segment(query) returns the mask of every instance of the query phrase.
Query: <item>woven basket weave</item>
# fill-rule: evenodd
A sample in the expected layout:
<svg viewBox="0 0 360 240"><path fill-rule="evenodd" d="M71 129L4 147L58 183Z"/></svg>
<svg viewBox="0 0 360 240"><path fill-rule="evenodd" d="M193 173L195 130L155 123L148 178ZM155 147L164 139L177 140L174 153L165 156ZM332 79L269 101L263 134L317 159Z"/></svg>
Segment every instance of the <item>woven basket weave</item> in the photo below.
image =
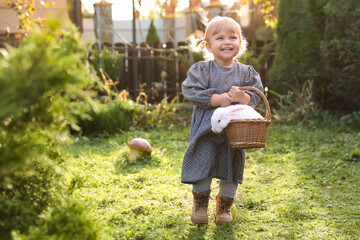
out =
<svg viewBox="0 0 360 240"><path fill-rule="evenodd" d="M242 91L247 89L256 91L262 98L265 103L266 109L266 114L264 119L232 119L226 128L226 133L230 142L231 147L234 148L246 149L255 148L261 148L265 147L266 142L268 134L268 129L271 122L271 116L270 107L268 101L263 93L259 89L252 87L239 87Z"/></svg>

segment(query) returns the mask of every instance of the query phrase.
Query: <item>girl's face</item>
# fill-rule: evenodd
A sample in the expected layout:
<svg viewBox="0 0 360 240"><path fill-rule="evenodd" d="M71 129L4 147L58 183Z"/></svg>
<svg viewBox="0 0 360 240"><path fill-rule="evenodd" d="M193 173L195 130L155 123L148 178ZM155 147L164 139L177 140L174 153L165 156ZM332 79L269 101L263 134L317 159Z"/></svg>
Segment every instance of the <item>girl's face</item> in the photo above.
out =
<svg viewBox="0 0 360 240"><path fill-rule="evenodd" d="M234 62L234 57L239 53L240 47L240 36L235 32L227 27L224 27L214 34L211 35L205 45L208 51L214 55L215 61L221 65L228 67L233 66Z"/></svg>

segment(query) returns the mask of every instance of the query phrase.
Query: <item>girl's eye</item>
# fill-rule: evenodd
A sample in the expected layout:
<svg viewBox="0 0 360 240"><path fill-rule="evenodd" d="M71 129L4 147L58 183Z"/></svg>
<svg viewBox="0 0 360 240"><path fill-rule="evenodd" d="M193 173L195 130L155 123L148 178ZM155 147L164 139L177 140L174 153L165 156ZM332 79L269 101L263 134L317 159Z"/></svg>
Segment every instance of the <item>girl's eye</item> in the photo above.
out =
<svg viewBox="0 0 360 240"><path fill-rule="evenodd" d="M218 37L217 40L222 40L223 38L222 37Z"/></svg>

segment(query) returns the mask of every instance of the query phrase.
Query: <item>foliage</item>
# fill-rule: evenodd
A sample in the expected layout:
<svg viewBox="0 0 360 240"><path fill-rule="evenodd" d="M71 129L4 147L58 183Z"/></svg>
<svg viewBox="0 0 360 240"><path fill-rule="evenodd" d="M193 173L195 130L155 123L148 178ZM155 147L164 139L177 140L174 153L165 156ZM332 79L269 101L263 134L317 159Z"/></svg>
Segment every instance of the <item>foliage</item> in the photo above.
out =
<svg viewBox="0 0 360 240"><path fill-rule="evenodd" d="M141 91L135 102L127 99L127 92L123 91L119 94L114 93L112 89L107 89L108 97L106 96L103 103L89 104L88 102L80 101L74 106L73 111L76 116L77 124L80 128L82 133L87 135L98 134L107 134L122 133L129 130L133 126L142 127L146 129L151 128L159 124L177 122L181 118L173 104L177 101L177 97L173 98L169 103L167 98L165 98L159 103L153 104L148 103L147 98L147 94ZM76 115L76 113L80 113L80 115ZM115 95L115 98L110 97Z"/></svg>
<svg viewBox="0 0 360 240"><path fill-rule="evenodd" d="M251 1L253 1L256 6L260 9L260 11L263 15L264 23L265 21L266 26L271 28L274 29L276 28L278 22L277 15L276 7L277 5L277 0L241 0L241 4L245 5L246 4Z"/></svg>
<svg viewBox="0 0 360 240"><path fill-rule="evenodd" d="M64 160L64 156L59 145L66 133L68 124L75 126L71 108L74 100L86 99L91 102L90 98L84 90L91 82L88 66L86 60L88 46L82 40L75 26L67 23L67 30L59 31L60 21L53 20L46 23L42 29L35 26L33 31L18 48L9 47L6 55L0 59L0 184L0 210L1 239L8 239L11 230L16 230L23 234L30 225L34 223L39 213L55 201L54 193L60 191L62 187L59 180L64 172L60 165Z"/></svg>
<svg viewBox="0 0 360 240"><path fill-rule="evenodd" d="M135 128L125 134L115 135L105 138L94 138L76 137L73 143L66 146L66 152L72 156L68 165L70 173L66 183L75 182L72 196L83 199L90 199L94 204L91 211L94 217L108 223L113 239L301 239L305 238L316 239L349 239L355 239L360 235L359 220L360 209L359 205L360 197L357 187L360 183L358 154L360 137L357 133L345 134L335 129L321 129L271 124L266 148L247 150L244 182L240 185L232 210L234 221L232 225L224 226L216 226L214 222L215 203L218 181L213 181L209 210L210 221L208 225L203 227L192 224L190 218L192 203L191 185L180 183L182 157L188 144L189 128L178 125L174 128L156 127L148 131ZM127 141L135 137L142 137L149 140L153 148L151 157L132 164L128 163L122 153L127 149Z"/></svg>
<svg viewBox="0 0 360 240"><path fill-rule="evenodd" d="M85 7L83 3L82 2L81 9L82 17L85 18L92 18L94 17L94 13L93 12L89 12L89 10Z"/></svg>
<svg viewBox="0 0 360 240"><path fill-rule="evenodd" d="M259 60L255 55L254 51L250 49L249 49L238 58L238 61L242 63L247 65L251 65L257 72L260 72L261 68L259 61Z"/></svg>
<svg viewBox="0 0 360 240"><path fill-rule="evenodd" d="M287 93L288 94L282 95L272 90L268 91L276 97L276 105L272 109L273 112L272 117L277 121L288 124L299 124L308 123L312 120L313 114L317 108L313 98L313 81L307 81L300 87L298 81L295 86L289 84L285 84L292 90Z"/></svg>
<svg viewBox="0 0 360 240"><path fill-rule="evenodd" d="M113 86L117 92L116 86L120 83L123 70L124 54L121 54L116 51L113 52L105 47L100 53L96 48L90 57L90 63L94 68L99 78L104 80L108 87ZM101 71L102 68L102 73Z"/></svg>
<svg viewBox="0 0 360 240"><path fill-rule="evenodd" d="M6 1L8 6L14 10L15 10L17 15L20 22L19 29L23 29L24 30L29 31L33 30L32 23L36 23L40 25L44 19L39 20L39 19L34 20L32 17L34 13L35 9L35 1L38 1L39 5L40 5L45 8L55 4L54 3L47 0L33 0L29 1L25 0L4 0Z"/></svg>
<svg viewBox="0 0 360 240"><path fill-rule="evenodd" d="M265 21L266 26L270 27L273 29L275 29L277 25L278 22L276 8L277 4L277 0L253 0L256 5L260 7L260 11L263 15L264 23ZM247 0L242 0L245 1Z"/></svg>
<svg viewBox="0 0 360 240"><path fill-rule="evenodd" d="M63 240L71 239L78 240L76 239L100 240L111 239L104 230L100 228L101 224L97 224L97 221L89 213L87 204L71 198L59 198L54 206L47 209L40 216L36 226L31 226L28 234L20 234L16 232L11 233L14 240L26 240L49 239L65 239Z"/></svg>
<svg viewBox="0 0 360 240"><path fill-rule="evenodd" d="M360 53L360 46L359 42L360 36L360 9L359 2L355 0L343 1L336 1L332 0L327 2L323 10L326 17L324 37L321 42L321 50L324 61L324 83L327 99L326 105L330 108L336 106L350 112L360 109L360 101L358 94L360 90L359 77L360 61L359 57Z"/></svg>
<svg viewBox="0 0 360 240"><path fill-rule="evenodd" d="M8 56L8 52L6 48L6 45L0 45L0 59L4 57L4 56Z"/></svg>
<svg viewBox="0 0 360 240"><path fill-rule="evenodd" d="M354 112L347 114L343 115L340 119L339 124L341 125L338 127L344 131L350 132L353 131L360 131L360 111L354 111Z"/></svg>
<svg viewBox="0 0 360 240"><path fill-rule="evenodd" d="M250 65L260 74L264 85L267 83L267 78L268 80L267 73L268 75L269 62L274 50L275 42L276 41L272 41L263 46L261 50L260 54L257 55L255 49L251 48L248 50L238 58L238 61L244 64Z"/></svg>
<svg viewBox="0 0 360 240"><path fill-rule="evenodd" d="M136 100L136 107L142 108L142 114L138 114L136 118L136 126L140 127L144 127L144 129L150 129L159 125L165 124L179 123L179 120L182 120L181 115L177 113L177 108L174 106L179 97L174 97L169 103L167 97L163 99L160 103L152 104L147 102L147 94L144 92L140 92L140 93Z"/></svg>
<svg viewBox="0 0 360 240"><path fill-rule="evenodd" d="M182 53L178 54L178 57L181 69L183 72L187 72L190 68L192 66L192 62L190 58L189 60L188 53L189 52L184 52L186 53Z"/></svg>
<svg viewBox="0 0 360 240"><path fill-rule="evenodd" d="M276 54L273 66L270 72L270 88L282 94L286 94L286 89L283 88L283 83L295 84L293 76L296 76L301 84L310 79L314 81L314 94L315 100L319 105L322 104L325 109L340 110L347 113L359 109L360 103L357 93L359 91L358 76L358 71L360 64L358 56L360 49L358 42L359 36L359 26L358 21L360 14L360 8L356 0L346 1L304 0L297 1L283 0L278 4L279 20L277 31L277 45Z"/></svg>
<svg viewBox="0 0 360 240"><path fill-rule="evenodd" d="M155 125L166 123L170 123L172 121L178 122L179 118L179 117L176 113L176 107L172 107L177 99L177 97L176 97L172 99L170 103L168 103L167 98L163 99L160 103L155 104L154 106L149 106L149 108L146 102L145 104L145 108L147 123L148 127L152 127Z"/></svg>
<svg viewBox="0 0 360 240"><path fill-rule="evenodd" d="M193 60L193 63L195 63L199 61L204 61L204 57L202 52L196 51L191 51L191 56Z"/></svg>
<svg viewBox="0 0 360 240"><path fill-rule="evenodd" d="M149 43L159 43L160 41L160 39L155 26L154 24L154 20L152 18L150 24L146 38L146 42Z"/></svg>
<svg viewBox="0 0 360 240"><path fill-rule="evenodd" d="M309 1L305 0L296 1L282 0L278 6L278 26L276 30L277 35L276 44L276 54L273 66L270 72L270 88L282 94L286 93L286 89L283 88L283 83L295 84L294 75L299 80L301 84L307 80L312 79L316 80L314 83L317 88L319 84L318 79L321 77L322 69L319 49L321 37L323 34L324 30L321 24L323 21L323 16L321 9L324 4L324 0L313 0Z"/></svg>
<svg viewBox="0 0 360 240"><path fill-rule="evenodd" d="M136 123L141 125L144 120L141 116L143 113L141 108L135 105L135 103L129 100L116 99L106 103L98 103L95 109L89 103L85 102L78 102L77 107L80 111L78 112L84 112L88 115L82 115L78 116L78 125L81 129L82 133L87 134L110 133L108 134L120 133L129 130L130 127Z"/></svg>
<svg viewBox="0 0 360 240"><path fill-rule="evenodd" d="M188 49L190 50L183 53L178 54L178 57L180 64L181 67L184 72L187 72L193 64L199 61L204 61L204 57L202 52L200 51L195 51L191 49Z"/></svg>

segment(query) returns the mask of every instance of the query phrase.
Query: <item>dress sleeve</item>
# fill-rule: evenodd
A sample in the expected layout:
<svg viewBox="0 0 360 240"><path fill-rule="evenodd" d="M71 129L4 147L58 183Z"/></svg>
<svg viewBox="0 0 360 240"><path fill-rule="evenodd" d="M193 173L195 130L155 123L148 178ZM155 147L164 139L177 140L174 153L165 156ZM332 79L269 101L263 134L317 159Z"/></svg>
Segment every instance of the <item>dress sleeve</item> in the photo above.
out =
<svg viewBox="0 0 360 240"><path fill-rule="evenodd" d="M217 92L215 88L209 88L209 80L210 82L209 70L204 61L194 63L187 73L187 77L182 84L182 93L186 99L194 104L199 107L207 109L211 107L210 100L212 95Z"/></svg>
<svg viewBox="0 0 360 240"><path fill-rule="evenodd" d="M255 70L252 66L247 66L247 73L245 77L243 86L251 86L257 88L263 92L264 92L264 90L260 76ZM256 92L252 90L245 90L246 93L250 95L250 101L248 105L249 105L255 108L257 106L261 99L261 96Z"/></svg>

